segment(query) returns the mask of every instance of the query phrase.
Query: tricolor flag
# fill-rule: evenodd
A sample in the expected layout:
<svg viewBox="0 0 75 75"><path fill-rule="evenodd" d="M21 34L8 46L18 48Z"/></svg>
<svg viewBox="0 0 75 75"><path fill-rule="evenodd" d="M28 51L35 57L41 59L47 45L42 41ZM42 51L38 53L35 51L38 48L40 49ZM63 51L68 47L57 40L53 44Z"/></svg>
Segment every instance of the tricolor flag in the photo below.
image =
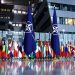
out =
<svg viewBox="0 0 75 75"><path fill-rule="evenodd" d="M2 58L6 58L5 46L5 40L3 38L2 43L3 48L2 53Z"/></svg>
<svg viewBox="0 0 75 75"><path fill-rule="evenodd" d="M45 42L41 41L41 48L40 46L42 54L42 59L44 56L44 43Z"/></svg>
<svg viewBox="0 0 75 75"><path fill-rule="evenodd" d="M68 41L68 46L69 56L72 56L72 53L73 47L72 43Z"/></svg>
<svg viewBox="0 0 75 75"><path fill-rule="evenodd" d="M6 40L5 48L6 52L6 58L8 58L8 40Z"/></svg>
<svg viewBox="0 0 75 75"><path fill-rule="evenodd" d="M41 41L39 39L36 43L36 49L35 54L36 52L36 58L42 58L43 53L42 55L41 45Z"/></svg>
<svg viewBox="0 0 75 75"><path fill-rule="evenodd" d="M48 54L50 58L54 58L54 52L52 48L51 47L51 43L49 43L49 54Z"/></svg>
<svg viewBox="0 0 75 75"><path fill-rule="evenodd" d="M24 47L22 45L22 58L26 57L25 56Z"/></svg>
<svg viewBox="0 0 75 75"><path fill-rule="evenodd" d="M2 38L0 38L0 58L2 58Z"/></svg>
<svg viewBox="0 0 75 75"><path fill-rule="evenodd" d="M49 51L48 42L46 40L46 57L48 57Z"/></svg>
<svg viewBox="0 0 75 75"><path fill-rule="evenodd" d="M64 47L64 56L67 57L69 52L68 51L67 43Z"/></svg>
<svg viewBox="0 0 75 75"><path fill-rule="evenodd" d="M17 58L18 57L18 53L19 49L18 46L18 42L17 41L13 41L14 49L14 58Z"/></svg>
<svg viewBox="0 0 75 75"><path fill-rule="evenodd" d="M46 42L44 40L44 59L46 56Z"/></svg>
<svg viewBox="0 0 75 75"><path fill-rule="evenodd" d="M51 37L51 46L54 51L54 52L57 57L60 53L60 49L59 38L58 32L57 19L55 7L54 8L53 21L53 26L52 24L53 28L53 31Z"/></svg>
<svg viewBox="0 0 75 75"><path fill-rule="evenodd" d="M13 56L12 44L12 39L10 38L8 38L8 58L12 57L10 58L14 57Z"/></svg>
<svg viewBox="0 0 75 75"><path fill-rule="evenodd" d="M60 52L60 56L63 57L64 55L63 56L64 52L64 45L61 41Z"/></svg>
<svg viewBox="0 0 75 75"><path fill-rule="evenodd" d="M30 5L29 4L28 9L27 20L25 33L24 42L24 50L27 56L30 57L31 54L35 52L36 48L36 44L35 39L33 28L32 17L31 12L32 14L31 9Z"/></svg>
<svg viewBox="0 0 75 75"><path fill-rule="evenodd" d="M22 58L22 43L19 41L18 49L19 48L18 54L18 58Z"/></svg>

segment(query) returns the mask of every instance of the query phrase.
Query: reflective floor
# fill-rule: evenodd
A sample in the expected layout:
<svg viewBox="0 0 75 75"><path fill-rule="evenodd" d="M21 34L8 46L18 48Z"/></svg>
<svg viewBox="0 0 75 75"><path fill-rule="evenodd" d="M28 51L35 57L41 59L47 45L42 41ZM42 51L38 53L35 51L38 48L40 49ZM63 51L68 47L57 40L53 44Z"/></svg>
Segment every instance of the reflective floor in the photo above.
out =
<svg viewBox="0 0 75 75"><path fill-rule="evenodd" d="M50 61L46 60L12 60L14 61L11 60L9 61L0 61L0 75L75 75L75 61L69 60L63 60L65 61L57 60L52 61L48 60Z"/></svg>

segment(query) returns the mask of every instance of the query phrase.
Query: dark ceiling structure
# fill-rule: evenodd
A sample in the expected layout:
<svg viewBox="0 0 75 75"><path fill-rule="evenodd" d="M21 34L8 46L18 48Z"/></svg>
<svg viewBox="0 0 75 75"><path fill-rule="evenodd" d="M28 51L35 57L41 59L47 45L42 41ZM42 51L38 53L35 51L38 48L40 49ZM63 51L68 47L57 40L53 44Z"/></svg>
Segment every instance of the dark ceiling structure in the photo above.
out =
<svg viewBox="0 0 75 75"><path fill-rule="evenodd" d="M44 0L0 0L1 2L1 3L5 4L14 5L22 5L27 6L29 1L32 3L30 4L37 3L42 1Z"/></svg>
<svg viewBox="0 0 75 75"><path fill-rule="evenodd" d="M26 22L26 17L28 2L30 1L31 3L32 10L33 18L34 31L39 32L52 32L52 28L50 16L48 9L47 1L46 0L0 0L0 8L1 6L0 11L0 30L9 30L7 29L14 30L16 27L17 29L16 30L20 29L18 30L20 31L21 30L25 30ZM16 25L21 25L21 24L23 25L19 27ZM24 14L21 14L22 13Z"/></svg>

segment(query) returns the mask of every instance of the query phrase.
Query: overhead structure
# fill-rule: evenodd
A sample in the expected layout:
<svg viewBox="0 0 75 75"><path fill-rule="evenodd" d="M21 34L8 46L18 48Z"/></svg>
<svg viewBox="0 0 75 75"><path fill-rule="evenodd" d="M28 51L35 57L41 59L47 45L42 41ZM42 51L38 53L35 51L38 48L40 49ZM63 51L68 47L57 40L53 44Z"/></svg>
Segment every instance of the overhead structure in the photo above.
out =
<svg viewBox="0 0 75 75"><path fill-rule="evenodd" d="M33 17L34 31L39 32L51 32L52 30L52 26L51 28L52 24L51 26L51 21L48 9L48 5L46 0L1 0L0 3L1 8L0 9L0 29L3 30L7 30L7 29L19 31L22 30L24 31L25 30L26 22L27 16L26 18L27 12L28 2L30 1L31 2L32 12Z"/></svg>

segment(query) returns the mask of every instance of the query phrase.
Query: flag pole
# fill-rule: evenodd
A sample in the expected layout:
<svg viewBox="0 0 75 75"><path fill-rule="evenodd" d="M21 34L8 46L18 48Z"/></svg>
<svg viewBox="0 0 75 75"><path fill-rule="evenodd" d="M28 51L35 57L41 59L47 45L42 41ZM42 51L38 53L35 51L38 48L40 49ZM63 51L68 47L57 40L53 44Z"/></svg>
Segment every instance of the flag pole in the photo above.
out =
<svg viewBox="0 0 75 75"><path fill-rule="evenodd" d="M49 43L50 41L50 31L49 33Z"/></svg>

